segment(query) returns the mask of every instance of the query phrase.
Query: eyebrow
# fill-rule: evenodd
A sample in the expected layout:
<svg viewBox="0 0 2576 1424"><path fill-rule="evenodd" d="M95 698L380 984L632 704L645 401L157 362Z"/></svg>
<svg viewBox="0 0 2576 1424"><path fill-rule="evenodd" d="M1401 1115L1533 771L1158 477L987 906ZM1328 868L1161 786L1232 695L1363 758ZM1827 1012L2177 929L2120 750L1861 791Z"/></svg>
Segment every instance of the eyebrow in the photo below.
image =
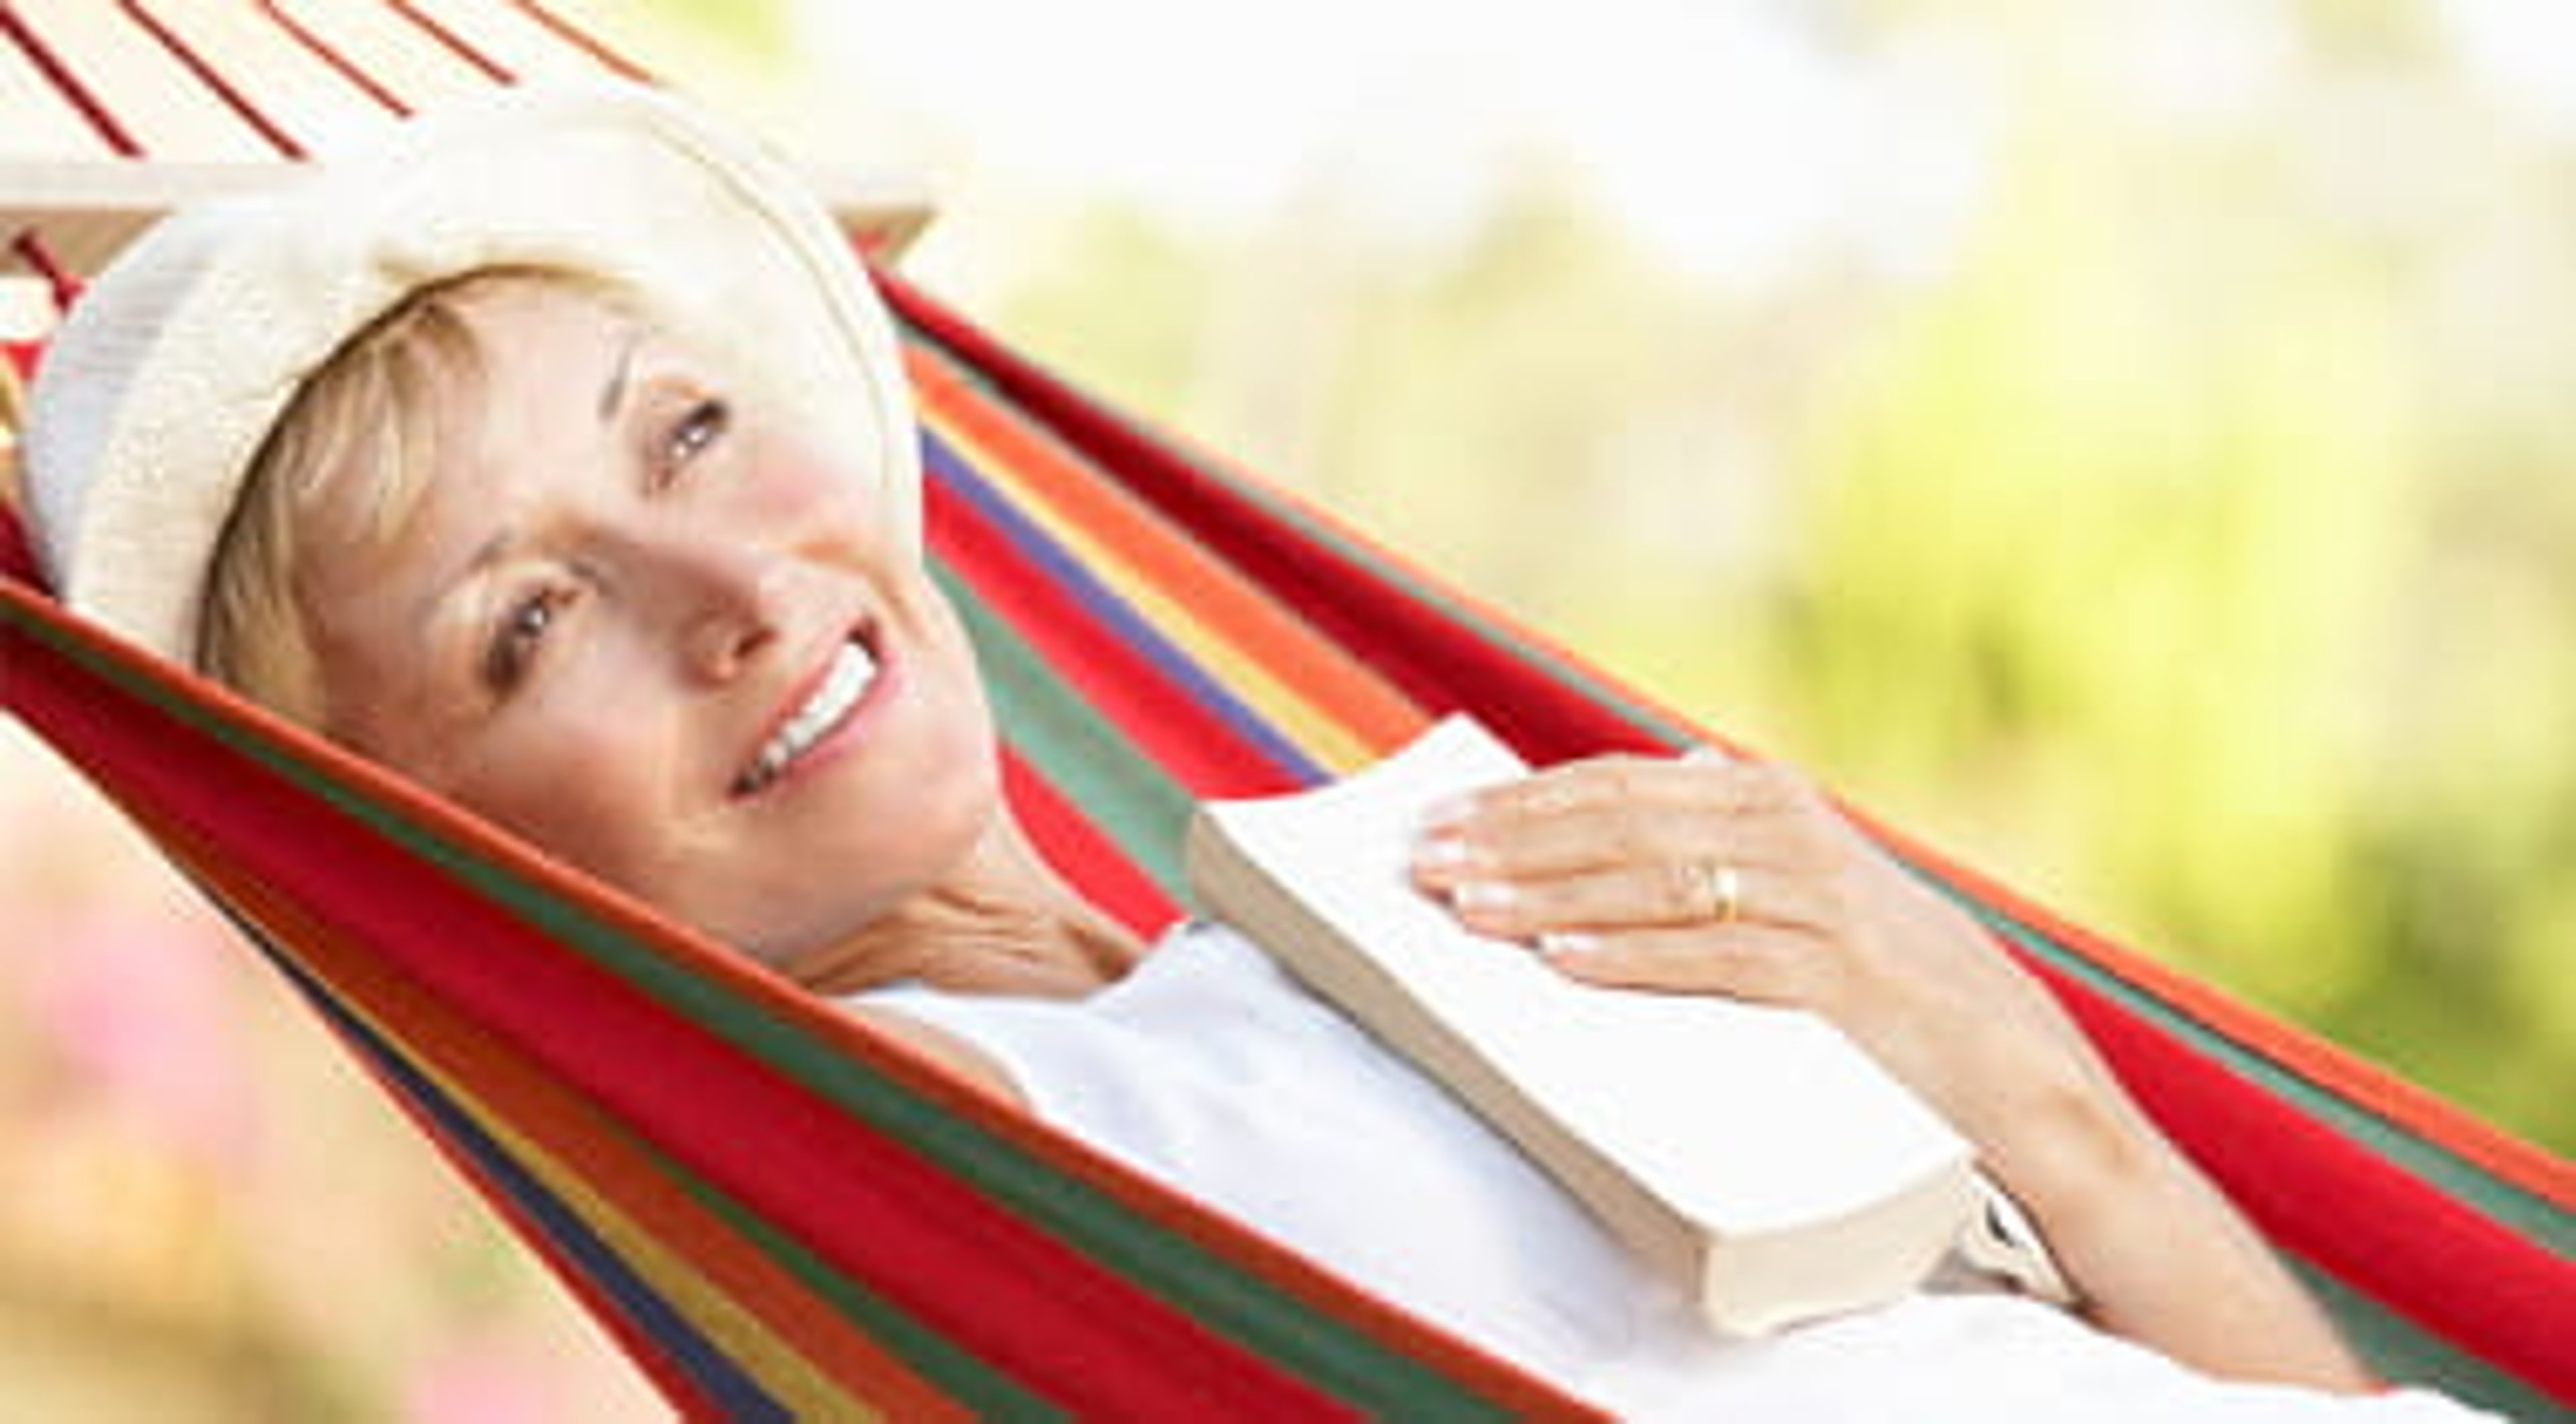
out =
<svg viewBox="0 0 2576 1424"><path fill-rule="evenodd" d="M613 368L600 394L596 409L599 422L606 425L614 420L627 394L638 349L642 342L642 332L630 331L621 345Z"/></svg>
<svg viewBox="0 0 2576 1424"><path fill-rule="evenodd" d="M415 622L425 629L433 624L441 611L450 603L458 590L488 568L501 561L518 539L518 531L505 527L486 538L452 576L438 582L420 603Z"/></svg>

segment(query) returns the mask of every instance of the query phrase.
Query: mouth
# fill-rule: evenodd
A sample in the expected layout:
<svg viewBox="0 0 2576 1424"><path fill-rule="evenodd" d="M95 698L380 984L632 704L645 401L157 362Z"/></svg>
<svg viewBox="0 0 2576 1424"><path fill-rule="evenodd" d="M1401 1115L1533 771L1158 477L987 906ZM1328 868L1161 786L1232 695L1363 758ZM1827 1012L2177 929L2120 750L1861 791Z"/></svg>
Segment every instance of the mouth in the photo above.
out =
<svg viewBox="0 0 2576 1424"><path fill-rule="evenodd" d="M735 797L754 796L780 780L851 720L877 682L881 665L870 643L870 629L854 630L837 648L812 687L775 727L731 786Z"/></svg>

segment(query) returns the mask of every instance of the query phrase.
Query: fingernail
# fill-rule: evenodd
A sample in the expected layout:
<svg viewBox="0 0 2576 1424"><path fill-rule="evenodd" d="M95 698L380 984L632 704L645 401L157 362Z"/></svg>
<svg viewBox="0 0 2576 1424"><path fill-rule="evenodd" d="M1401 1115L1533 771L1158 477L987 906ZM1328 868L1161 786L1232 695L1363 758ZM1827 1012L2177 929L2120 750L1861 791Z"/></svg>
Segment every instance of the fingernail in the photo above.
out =
<svg viewBox="0 0 2576 1424"><path fill-rule="evenodd" d="M1597 935L1582 931L1549 931L1538 935L1537 946L1542 953L1551 957L1564 956L1577 957L1591 953L1599 948L1600 941Z"/></svg>
<svg viewBox="0 0 2576 1424"><path fill-rule="evenodd" d="M1451 870L1465 865L1471 858L1470 848L1462 837L1435 832L1418 839L1411 848L1414 867L1424 870Z"/></svg>
<svg viewBox="0 0 2576 1424"><path fill-rule="evenodd" d="M1422 824L1425 830L1434 832L1453 828L1465 822L1472 815L1474 800L1470 795L1452 795L1436 802L1423 812Z"/></svg>
<svg viewBox="0 0 2576 1424"><path fill-rule="evenodd" d="M1477 880L1459 884L1452 892L1452 904L1461 911L1493 911L1508 908L1518 899L1518 892L1509 882Z"/></svg>
<svg viewBox="0 0 2576 1424"><path fill-rule="evenodd" d="M1722 749L1711 744L1701 743L1685 749L1680 756L1680 760L1690 763L1723 764L1733 759Z"/></svg>

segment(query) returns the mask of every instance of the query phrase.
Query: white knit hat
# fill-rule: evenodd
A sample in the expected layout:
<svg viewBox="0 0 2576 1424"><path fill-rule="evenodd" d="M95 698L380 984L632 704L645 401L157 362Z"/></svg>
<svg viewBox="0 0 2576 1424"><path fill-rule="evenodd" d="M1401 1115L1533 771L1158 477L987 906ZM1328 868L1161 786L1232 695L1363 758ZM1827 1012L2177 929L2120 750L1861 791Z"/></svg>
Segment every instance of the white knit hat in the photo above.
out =
<svg viewBox="0 0 2576 1424"><path fill-rule="evenodd" d="M158 652L193 664L208 565L252 459L301 383L349 337L418 286L496 264L541 264L600 276L638 296L648 314L783 400L814 438L849 455L879 486L872 499L904 548L919 546L918 436L894 328L839 228L785 163L665 96L636 86L502 89L400 126L375 148L314 164L277 186L189 208L146 233L89 286L51 341L30 394L23 452L29 519L45 572L73 609Z"/></svg>

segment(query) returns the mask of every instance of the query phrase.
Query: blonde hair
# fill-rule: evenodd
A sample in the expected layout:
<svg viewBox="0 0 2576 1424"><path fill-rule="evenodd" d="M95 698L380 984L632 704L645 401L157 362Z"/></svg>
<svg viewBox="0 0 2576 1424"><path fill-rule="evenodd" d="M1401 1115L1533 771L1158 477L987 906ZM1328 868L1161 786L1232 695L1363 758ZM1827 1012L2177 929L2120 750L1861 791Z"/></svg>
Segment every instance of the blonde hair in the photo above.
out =
<svg viewBox="0 0 2576 1424"><path fill-rule="evenodd" d="M318 726L325 712L318 651L298 593L298 567L317 511L329 502L348 522L331 534L381 544L399 535L436 468L439 455L436 411L439 397L484 379L487 356L461 309L473 295L499 286L526 283L567 288L617 302L609 283L574 272L532 266L495 266L418 287L352 336L303 382L258 450L216 545L200 612L198 664L203 673L297 721Z"/></svg>

